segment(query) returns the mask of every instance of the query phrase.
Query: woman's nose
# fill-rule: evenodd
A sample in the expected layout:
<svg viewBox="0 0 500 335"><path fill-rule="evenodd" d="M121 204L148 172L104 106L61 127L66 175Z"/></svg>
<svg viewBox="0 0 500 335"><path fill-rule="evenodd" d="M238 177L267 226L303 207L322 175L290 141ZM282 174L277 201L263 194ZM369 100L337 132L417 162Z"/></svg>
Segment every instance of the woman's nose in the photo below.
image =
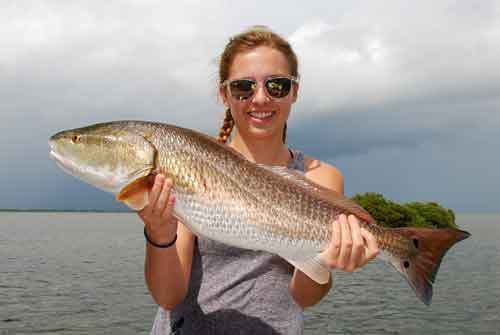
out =
<svg viewBox="0 0 500 335"><path fill-rule="evenodd" d="M255 93L253 97L253 102L258 104L263 103L265 103L269 101L269 98L265 91L265 87L262 85L257 85L257 87Z"/></svg>

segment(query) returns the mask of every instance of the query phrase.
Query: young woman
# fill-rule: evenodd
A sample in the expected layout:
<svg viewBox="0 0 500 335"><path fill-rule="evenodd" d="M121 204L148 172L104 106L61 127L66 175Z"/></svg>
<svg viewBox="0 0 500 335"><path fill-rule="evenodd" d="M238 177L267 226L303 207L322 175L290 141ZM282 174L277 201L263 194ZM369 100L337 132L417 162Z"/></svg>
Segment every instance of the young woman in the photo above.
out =
<svg viewBox="0 0 500 335"><path fill-rule="evenodd" d="M159 247L147 242L145 266L145 279L154 299L160 306L153 328L152 334L301 334L303 330L303 309L320 301L332 287L332 277L326 285L318 284L279 257L265 252L238 249L196 236L172 216L175 199L172 181L158 174L151 191L149 205L139 213L146 226L147 237L155 244L169 247ZM286 126L291 108L298 96L299 87L297 59L289 44L282 37L263 27L255 27L231 38L221 57L219 71L219 92L226 108L224 123L218 139L239 152L250 161L270 165L281 165L302 171L308 179L343 194L343 178L341 173L334 167L289 148L286 143ZM378 250L374 237L360 226L355 216L340 216L332 225L332 239L329 247L321 255L322 264L327 268L353 271L377 256Z"/></svg>

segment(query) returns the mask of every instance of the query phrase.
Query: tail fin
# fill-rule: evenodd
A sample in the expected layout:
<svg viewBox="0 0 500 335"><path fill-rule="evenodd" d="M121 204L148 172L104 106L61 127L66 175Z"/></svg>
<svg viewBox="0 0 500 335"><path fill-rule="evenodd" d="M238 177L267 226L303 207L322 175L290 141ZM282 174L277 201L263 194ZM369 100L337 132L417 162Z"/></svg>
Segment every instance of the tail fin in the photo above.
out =
<svg viewBox="0 0 500 335"><path fill-rule="evenodd" d="M392 257L390 263L395 267L397 271L403 275L416 294L419 299L427 305L431 303L433 291L432 284L433 284L442 259L446 252L456 243L470 236L468 232L456 229L440 229L418 228L399 228L393 230L410 239L414 248L414 252L408 259Z"/></svg>

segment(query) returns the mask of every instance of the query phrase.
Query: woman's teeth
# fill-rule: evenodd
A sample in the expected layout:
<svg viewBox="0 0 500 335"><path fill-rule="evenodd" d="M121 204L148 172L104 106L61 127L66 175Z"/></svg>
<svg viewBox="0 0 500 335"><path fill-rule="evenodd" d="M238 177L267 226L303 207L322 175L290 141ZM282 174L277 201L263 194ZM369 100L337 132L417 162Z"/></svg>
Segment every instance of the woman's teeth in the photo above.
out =
<svg viewBox="0 0 500 335"><path fill-rule="evenodd" d="M254 118L263 119L270 117L275 113L273 112L251 112L248 114Z"/></svg>

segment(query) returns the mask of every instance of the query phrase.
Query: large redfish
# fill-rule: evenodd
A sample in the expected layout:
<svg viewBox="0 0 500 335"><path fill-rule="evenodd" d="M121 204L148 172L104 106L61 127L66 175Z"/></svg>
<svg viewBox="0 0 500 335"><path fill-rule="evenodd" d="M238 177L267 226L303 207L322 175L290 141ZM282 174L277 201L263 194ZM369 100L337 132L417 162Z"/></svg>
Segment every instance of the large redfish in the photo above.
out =
<svg viewBox="0 0 500 335"><path fill-rule="evenodd" d="M444 254L455 243L470 236L467 232L455 229L433 229L411 228L388 229L378 225L368 212L352 201L308 180L299 173L280 167L267 167L250 162L234 151L211 138L195 131L161 123L134 121L115 121L60 132L50 138L51 155L65 171L103 190L115 194L116 198L137 211L147 205L151 175L163 173L174 181L176 198L175 215L196 234L234 246L243 248L268 251L279 255L319 283L325 283L328 279L328 271L321 266L318 256L329 244L331 237L332 222L340 214L354 214L361 221L361 225L376 237L382 256L404 276L419 298L426 304L431 303L433 282Z"/></svg>

